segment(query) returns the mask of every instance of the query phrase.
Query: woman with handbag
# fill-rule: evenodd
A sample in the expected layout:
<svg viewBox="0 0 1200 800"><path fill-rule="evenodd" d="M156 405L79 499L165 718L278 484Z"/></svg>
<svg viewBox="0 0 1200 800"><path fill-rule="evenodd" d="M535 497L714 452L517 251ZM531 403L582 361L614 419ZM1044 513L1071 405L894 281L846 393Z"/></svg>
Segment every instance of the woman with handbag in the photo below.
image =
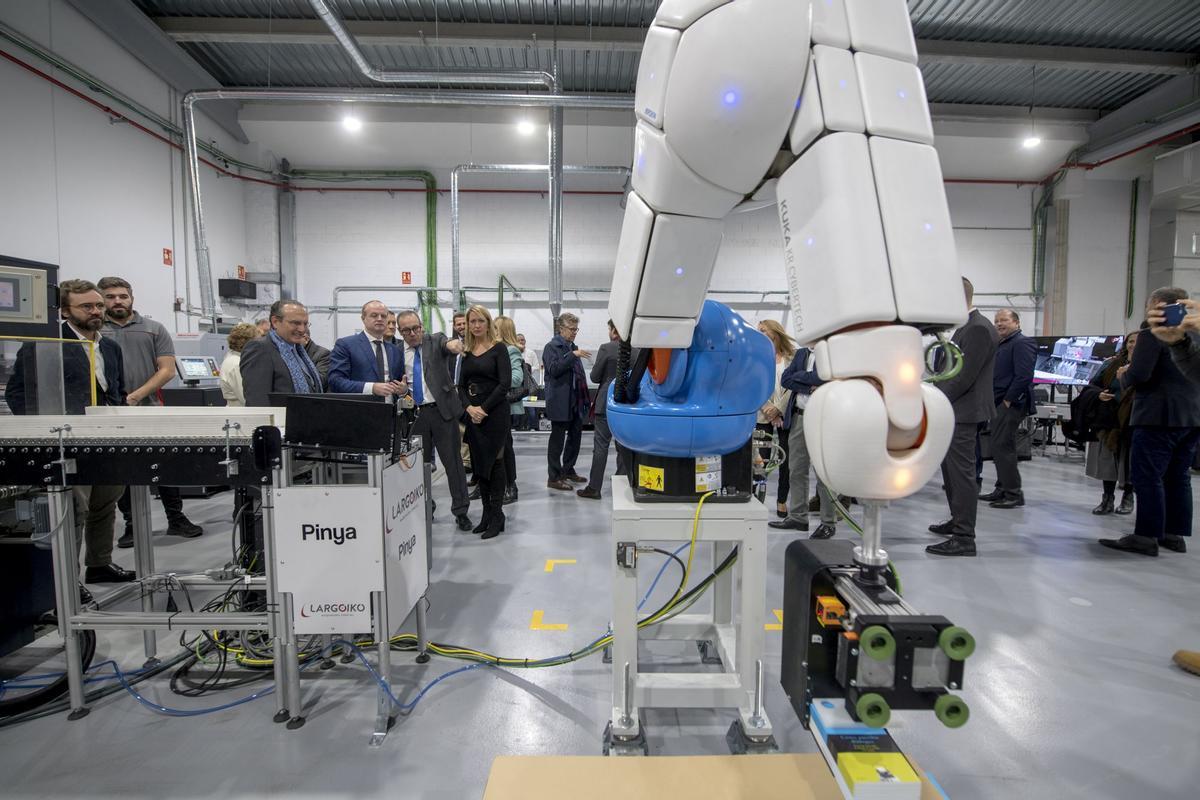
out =
<svg viewBox="0 0 1200 800"><path fill-rule="evenodd" d="M510 439L511 427L507 397L512 384L512 362L506 345L498 339L491 315L484 306L474 305L467 310L467 327L458 385L465 410L463 420L474 473L478 477L483 511L482 519L473 532L482 534L483 539L495 538L504 529L505 517L502 508L504 490L507 485L504 450Z"/></svg>
<svg viewBox="0 0 1200 800"><path fill-rule="evenodd" d="M1131 441L1131 430L1128 425L1132 409L1134 391L1121 389L1120 374L1130 362L1138 333L1134 331L1126 336L1121 351L1102 365L1091 385L1100 389L1099 402L1106 407L1106 418L1111 421L1110 427L1097 431L1097 440L1087 442L1085 475L1103 482L1103 495L1101 503L1091 512L1097 516L1113 513L1128 515L1134 510L1134 492L1130 481L1129 460ZM1118 485L1123 489L1120 505L1115 504L1115 491Z"/></svg>
<svg viewBox="0 0 1200 800"><path fill-rule="evenodd" d="M507 396L510 413L510 429L504 455L507 484L503 497L503 504L507 505L517 501L516 466L512 434L512 423L525 417L524 400L530 393L529 384L531 380L528 376L527 367L517 337L514 320L506 316L498 316L495 321L497 337L506 345L510 359L512 370L511 380L512 384Z"/></svg>

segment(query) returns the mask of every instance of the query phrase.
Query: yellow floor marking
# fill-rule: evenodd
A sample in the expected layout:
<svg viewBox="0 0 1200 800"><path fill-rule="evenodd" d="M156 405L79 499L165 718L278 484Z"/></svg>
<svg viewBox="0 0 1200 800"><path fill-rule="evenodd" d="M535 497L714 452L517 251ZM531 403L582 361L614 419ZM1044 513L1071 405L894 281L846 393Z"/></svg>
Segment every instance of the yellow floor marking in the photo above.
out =
<svg viewBox="0 0 1200 800"><path fill-rule="evenodd" d="M544 611L540 609L533 611L530 626L530 630L568 630L568 625L564 623L543 623Z"/></svg>
<svg viewBox="0 0 1200 800"><path fill-rule="evenodd" d="M768 631L781 631L783 628L783 613L781 609L773 609L773 613L778 620L778 624L774 623L766 623L763 628Z"/></svg>
<svg viewBox="0 0 1200 800"><path fill-rule="evenodd" d="M577 563L575 559L546 559L545 572L552 573L556 565L572 565Z"/></svg>

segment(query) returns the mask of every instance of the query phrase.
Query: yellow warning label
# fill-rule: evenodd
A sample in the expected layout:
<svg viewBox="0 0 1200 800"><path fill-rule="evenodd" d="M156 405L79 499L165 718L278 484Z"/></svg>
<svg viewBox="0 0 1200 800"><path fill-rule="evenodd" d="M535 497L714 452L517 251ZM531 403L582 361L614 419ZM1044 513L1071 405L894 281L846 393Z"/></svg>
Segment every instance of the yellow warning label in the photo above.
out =
<svg viewBox="0 0 1200 800"><path fill-rule="evenodd" d="M664 491L664 486L665 470L662 468L639 465L639 486L646 489L660 492Z"/></svg>

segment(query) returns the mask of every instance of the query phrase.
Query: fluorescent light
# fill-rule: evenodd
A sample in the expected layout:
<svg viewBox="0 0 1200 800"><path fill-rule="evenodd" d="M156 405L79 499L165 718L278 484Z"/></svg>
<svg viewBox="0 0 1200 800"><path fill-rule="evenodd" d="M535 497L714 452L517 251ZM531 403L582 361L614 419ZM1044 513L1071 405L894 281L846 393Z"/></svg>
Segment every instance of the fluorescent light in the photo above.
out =
<svg viewBox="0 0 1200 800"><path fill-rule="evenodd" d="M1023 140L1022 146L1026 149L1033 149L1039 147L1042 141L1041 138L1035 135L1031 135Z"/></svg>
<svg viewBox="0 0 1200 800"><path fill-rule="evenodd" d="M345 115L342 120L342 125L346 131L357 132L362 129L362 121L358 118L352 115Z"/></svg>
<svg viewBox="0 0 1200 800"><path fill-rule="evenodd" d="M528 120L521 120L517 125L517 129L518 133L524 136L531 136L536 132L537 126L532 122Z"/></svg>

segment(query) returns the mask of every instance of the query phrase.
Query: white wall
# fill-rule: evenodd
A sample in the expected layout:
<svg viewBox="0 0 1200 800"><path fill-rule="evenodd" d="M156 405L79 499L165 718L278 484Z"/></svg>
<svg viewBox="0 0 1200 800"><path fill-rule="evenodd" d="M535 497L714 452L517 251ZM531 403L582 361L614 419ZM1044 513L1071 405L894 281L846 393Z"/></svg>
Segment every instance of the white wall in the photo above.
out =
<svg viewBox="0 0 1200 800"><path fill-rule="evenodd" d="M191 235L184 232L183 195L179 153L127 124L112 124L105 113L8 61L0 61L0 175L4 176L0 202L0 253L58 264L61 278L97 278L117 274L133 283L138 310L175 330L188 330L188 319L173 312L174 299L189 295L196 306L200 305L193 258L187 251ZM61 0L0 4L0 20L163 116L177 116L175 95L164 82ZM245 263L245 215L241 183L203 169L202 182L214 276L234 275L238 263ZM197 120L201 136L236 154L235 143L202 116ZM73 80L7 43L4 50L75 87ZM162 249L173 249L175 267L163 266Z"/></svg>

